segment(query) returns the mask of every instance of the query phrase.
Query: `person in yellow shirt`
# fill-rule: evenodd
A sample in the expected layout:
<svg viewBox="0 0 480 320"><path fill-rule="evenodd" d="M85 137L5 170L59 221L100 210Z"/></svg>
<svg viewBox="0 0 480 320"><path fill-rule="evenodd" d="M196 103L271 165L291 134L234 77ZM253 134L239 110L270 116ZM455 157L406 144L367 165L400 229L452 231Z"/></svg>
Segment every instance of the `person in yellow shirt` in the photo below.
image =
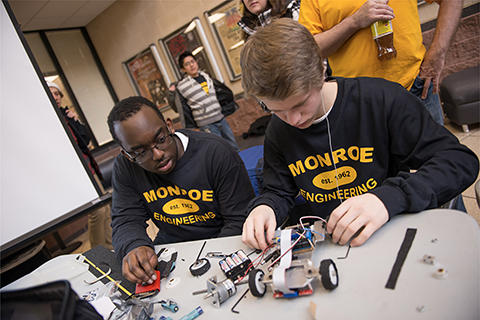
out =
<svg viewBox="0 0 480 320"><path fill-rule="evenodd" d="M313 35L319 47L323 58L327 58L332 71L332 76L349 77L379 77L399 83L420 98L435 120L443 126L443 114L438 96L439 79L443 69L446 54L457 29L461 14L462 6L462 1L436 0L440 6L437 19L437 25L432 44L427 51L422 42L422 35L416 0L403 1L373 0L330 1L324 0L308 0L301 3L299 22L305 26ZM377 58L377 48L372 36L370 26L374 21L391 20L394 34L394 45L397 51L396 59L380 62ZM433 0L426 0L431 4Z"/></svg>

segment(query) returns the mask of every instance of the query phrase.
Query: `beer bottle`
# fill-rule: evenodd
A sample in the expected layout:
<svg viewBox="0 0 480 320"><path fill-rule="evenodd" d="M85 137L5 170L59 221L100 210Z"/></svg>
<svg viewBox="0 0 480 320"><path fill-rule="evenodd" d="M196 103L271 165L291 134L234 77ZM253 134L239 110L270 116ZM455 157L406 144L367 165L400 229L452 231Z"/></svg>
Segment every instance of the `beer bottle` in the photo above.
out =
<svg viewBox="0 0 480 320"><path fill-rule="evenodd" d="M371 27L373 38L376 44L377 44L378 52L377 58L382 62L396 58L397 54L396 50L393 43L393 30L392 25L390 20L386 21L378 21L372 24Z"/></svg>

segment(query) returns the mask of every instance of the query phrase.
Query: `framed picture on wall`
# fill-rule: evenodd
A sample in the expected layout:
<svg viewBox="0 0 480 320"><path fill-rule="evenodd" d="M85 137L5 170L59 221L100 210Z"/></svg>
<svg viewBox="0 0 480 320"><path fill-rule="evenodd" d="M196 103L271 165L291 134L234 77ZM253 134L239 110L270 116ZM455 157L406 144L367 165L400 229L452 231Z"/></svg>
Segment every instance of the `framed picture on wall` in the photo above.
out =
<svg viewBox="0 0 480 320"><path fill-rule="evenodd" d="M223 3L211 10L204 13L218 48L221 53L223 61L229 73L230 79L231 81L240 79L241 75L240 58L240 53L244 43L242 30L237 23L241 18L242 14L241 12L240 1L232 1L230 0Z"/></svg>
<svg viewBox="0 0 480 320"><path fill-rule="evenodd" d="M168 88L170 81L163 64L160 58L157 49L153 43L149 47L128 60L122 63L136 94L144 97L154 102L161 111L165 110L169 107L167 98Z"/></svg>
<svg viewBox="0 0 480 320"><path fill-rule="evenodd" d="M164 38L159 40L165 54L170 60L171 64L175 67L173 69L178 81L184 76L178 63L178 59L181 54L186 51L190 51L195 57L199 65L199 68L223 83L224 81L207 40L206 36L199 19L195 17L191 22L185 25L171 34Z"/></svg>

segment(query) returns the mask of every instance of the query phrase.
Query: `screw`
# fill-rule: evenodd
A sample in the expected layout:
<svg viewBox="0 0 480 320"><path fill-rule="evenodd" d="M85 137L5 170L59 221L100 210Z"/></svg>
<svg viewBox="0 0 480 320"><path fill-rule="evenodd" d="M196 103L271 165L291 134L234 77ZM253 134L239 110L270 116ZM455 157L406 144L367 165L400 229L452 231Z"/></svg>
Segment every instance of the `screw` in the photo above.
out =
<svg viewBox="0 0 480 320"><path fill-rule="evenodd" d="M423 313L427 310L426 309L425 306L418 306L417 309L418 312Z"/></svg>

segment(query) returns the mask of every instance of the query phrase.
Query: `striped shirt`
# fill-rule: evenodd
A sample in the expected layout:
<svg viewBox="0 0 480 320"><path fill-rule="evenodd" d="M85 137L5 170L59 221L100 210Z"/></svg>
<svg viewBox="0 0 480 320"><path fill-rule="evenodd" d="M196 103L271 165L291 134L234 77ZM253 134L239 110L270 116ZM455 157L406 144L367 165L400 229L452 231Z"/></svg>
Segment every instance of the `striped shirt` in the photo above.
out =
<svg viewBox="0 0 480 320"><path fill-rule="evenodd" d="M219 121L224 117L221 111L221 107L217 98L213 82L207 74L199 70L199 74L205 78L208 89L208 94L196 80L190 76L186 75L177 85L177 89L182 96L186 99L187 103L191 109L193 117L198 127L202 127Z"/></svg>

